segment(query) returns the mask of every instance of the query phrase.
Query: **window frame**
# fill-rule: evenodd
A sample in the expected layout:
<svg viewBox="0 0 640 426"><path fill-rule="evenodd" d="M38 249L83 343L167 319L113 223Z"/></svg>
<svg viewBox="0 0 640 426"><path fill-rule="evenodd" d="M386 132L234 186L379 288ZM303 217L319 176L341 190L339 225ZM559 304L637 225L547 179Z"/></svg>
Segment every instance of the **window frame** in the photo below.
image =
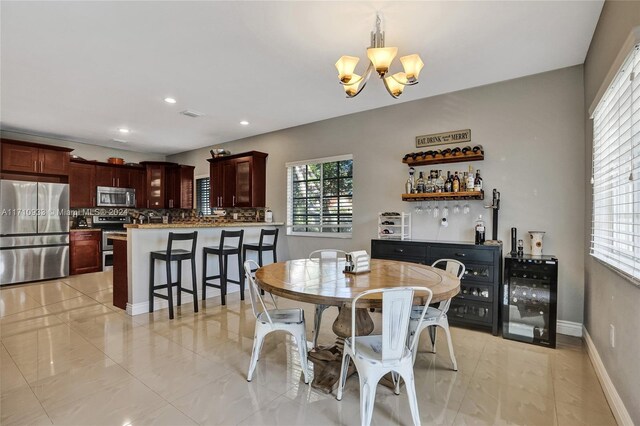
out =
<svg viewBox="0 0 640 426"><path fill-rule="evenodd" d="M635 231L640 227L640 43L639 33L636 28L632 32L615 61L589 112L593 123L593 134L591 176L592 192L591 197L592 217L589 253L591 257L637 286L640 284L640 234Z"/></svg>
<svg viewBox="0 0 640 426"><path fill-rule="evenodd" d="M354 215L353 202L354 197L353 194L353 154L344 154L346 155L333 156L285 163L286 175L286 186L287 190L286 203L286 207L287 213L286 218L286 227L288 236L331 238L350 239L353 237L353 219ZM322 164L343 161L352 161L352 171L351 175L352 183L351 196L350 194L352 204L351 223L347 224L323 224L321 218L321 223L317 225L293 225L293 178L292 171L294 167L298 166L314 164ZM352 230L348 232L328 232L306 231L294 231L294 228L299 226L337 228L344 228L348 227ZM320 214L322 219L324 192L324 169L320 176Z"/></svg>

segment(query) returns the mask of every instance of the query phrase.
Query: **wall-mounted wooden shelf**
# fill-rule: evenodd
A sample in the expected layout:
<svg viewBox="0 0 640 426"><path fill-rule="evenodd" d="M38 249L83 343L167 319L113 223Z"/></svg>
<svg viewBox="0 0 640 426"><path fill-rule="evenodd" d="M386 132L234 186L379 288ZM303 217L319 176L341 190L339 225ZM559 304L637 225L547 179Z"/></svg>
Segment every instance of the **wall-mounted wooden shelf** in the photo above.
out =
<svg viewBox="0 0 640 426"><path fill-rule="evenodd" d="M445 156L441 154L437 154L434 156L429 155L425 157L417 157L415 161L411 158L401 161L409 166L418 166L443 164L463 162L480 161L484 160L484 154L479 152L478 154L471 152L464 154L460 152L455 155L450 154Z"/></svg>
<svg viewBox="0 0 640 426"><path fill-rule="evenodd" d="M484 200L484 191L470 191L468 192L453 192L431 193L402 194L402 201L428 201L451 200Z"/></svg>

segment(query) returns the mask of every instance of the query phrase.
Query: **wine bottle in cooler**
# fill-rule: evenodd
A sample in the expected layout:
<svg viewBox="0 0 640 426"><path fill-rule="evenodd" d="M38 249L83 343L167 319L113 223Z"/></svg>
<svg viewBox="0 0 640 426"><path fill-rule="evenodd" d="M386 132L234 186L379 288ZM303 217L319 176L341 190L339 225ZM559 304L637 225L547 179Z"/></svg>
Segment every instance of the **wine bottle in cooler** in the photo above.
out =
<svg viewBox="0 0 640 426"><path fill-rule="evenodd" d="M476 222L475 229L475 244L479 245L484 244L485 240L485 226L483 218L482 220L482 215L479 215L479 216Z"/></svg>

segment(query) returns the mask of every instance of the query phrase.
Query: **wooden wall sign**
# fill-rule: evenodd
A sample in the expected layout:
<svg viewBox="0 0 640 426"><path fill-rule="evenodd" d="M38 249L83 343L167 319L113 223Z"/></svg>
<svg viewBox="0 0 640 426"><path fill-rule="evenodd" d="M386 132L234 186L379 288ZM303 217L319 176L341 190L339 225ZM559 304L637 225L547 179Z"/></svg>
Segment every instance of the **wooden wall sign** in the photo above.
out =
<svg viewBox="0 0 640 426"><path fill-rule="evenodd" d="M471 142L471 132L469 128L464 130L459 130L441 133L417 136L416 137L416 148L433 146L466 142Z"/></svg>

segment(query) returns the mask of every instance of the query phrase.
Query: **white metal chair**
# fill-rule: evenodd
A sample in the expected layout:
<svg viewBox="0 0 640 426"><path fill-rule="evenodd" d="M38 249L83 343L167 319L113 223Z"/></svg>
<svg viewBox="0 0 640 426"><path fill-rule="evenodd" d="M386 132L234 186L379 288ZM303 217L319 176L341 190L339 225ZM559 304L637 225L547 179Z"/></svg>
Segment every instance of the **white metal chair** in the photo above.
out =
<svg viewBox="0 0 640 426"><path fill-rule="evenodd" d="M454 371L457 371L457 364L454 353L447 315L448 310L452 299L449 299L440 303L437 308L433 307L429 307L423 321L419 322L420 316L423 306L415 306L413 307L409 324L409 334L414 337L415 343L413 351L414 363L417 354L419 339L423 330L429 327L439 327L443 328L446 335L450 356ZM445 270L455 275L460 279L464 276L466 268L464 264L454 259L439 259L430 266L437 267L438 264L445 262ZM435 333L431 335L431 340L433 353L436 353Z"/></svg>
<svg viewBox="0 0 640 426"><path fill-rule="evenodd" d="M312 252L309 256L309 260L328 261L337 261L346 257L347 252L336 249L320 249ZM322 314L330 305L322 305L320 304L315 306L314 325L313 348L317 348L318 335L320 329Z"/></svg>
<svg viewBox="0 0 640 426"><path fill-rule="evenodd" d="M412 351L418 340L414 337L408 345L408 325L412 310L414 292L423 292L425 304L422 312L418 320L418 325L423 320L432 297L432 291L425 287L399 287L370 290L361 293L353 300L352 309L352 336L345 339L340 379L338 384L337 399L341 401L349 365L349 359L353 359L360 381L360 405L361 425L367 425L371 423L377 384L384 375L391 372L394 378L398 375L405 382L414 425L420 425L420 419L414 380ZM359 299L375 293L382 293L382 335L356 336L355 331L356 306ZM396 395L400 388L396 387Z"/></svg>
<svg viewBox="0 0 640 426"><path fill-rule="evenodd" d="M304 382L309 384L309 372L307 358L307 345L305 325L304 312L301 308L285 309L278 309L275 301L271 295L272 301L276 309L267 309L258 287L252 274L252 270L258 269L258 265L254 260L249 260L244 262L244 268L247 280L249 284L249 294L252 307L256 320L254 339L251 359L246 381L251 381L254 371L256 367L265 337L270 333L276 331L285 331L291 334L294 338L299 351L300 359L304 375Z"/></svg>

